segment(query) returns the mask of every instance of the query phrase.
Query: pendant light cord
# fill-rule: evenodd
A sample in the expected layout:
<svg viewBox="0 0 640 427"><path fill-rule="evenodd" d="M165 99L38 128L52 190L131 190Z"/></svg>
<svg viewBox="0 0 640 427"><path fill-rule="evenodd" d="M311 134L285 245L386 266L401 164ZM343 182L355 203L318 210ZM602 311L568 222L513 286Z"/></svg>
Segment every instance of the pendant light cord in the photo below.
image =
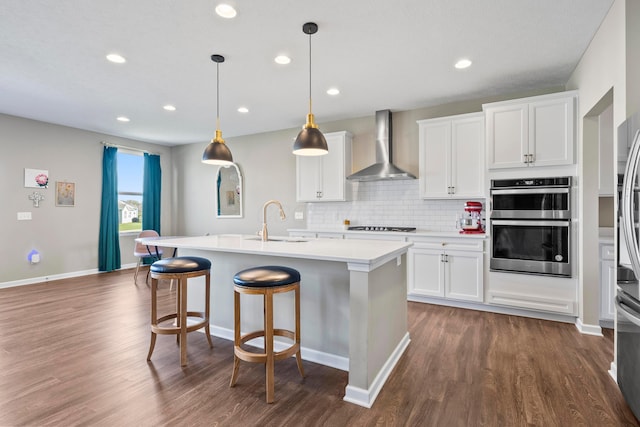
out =
<svg viewBox="0 0 640 427"><path fill-rule="evenodd" d="M220 99L219 92L219 64L217 61L216 65L217 69L217 79L216 92L217 96L216 111L216 129L219 129L219 124L220 120L219 115L219 97Z"/></svg>
<svg viewBox="0 0 640 427"><path fill-rule="evenodd" d="M311 40L311 34L309 34L309 114L312 114L312 97L311 95L312 91L311 86L312 88L312 78L311 74L312 70L312 65L311 61L312 61Z"/></svg>

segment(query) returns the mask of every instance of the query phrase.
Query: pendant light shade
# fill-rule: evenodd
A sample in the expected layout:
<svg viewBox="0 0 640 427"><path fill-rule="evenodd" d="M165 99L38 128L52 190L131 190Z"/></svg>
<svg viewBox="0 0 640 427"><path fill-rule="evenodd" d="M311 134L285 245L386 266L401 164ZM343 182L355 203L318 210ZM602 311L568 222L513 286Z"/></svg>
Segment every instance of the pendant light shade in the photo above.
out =
<svg viewBox="0 0 640 427"><path fill-rule="evenodd" d="M316 124L312 112L311 89L311 35L316 33L318 29L317 24L311 22L303 24L303 33L309 34L309 112L307 116L307 120L302 130L298 135L294 143L293 150L294 155L313 156L323 155L328 153L328 148L326 140L324 136Z"/></svg>
<svg viewBox="0 0 640 427"><path fill-rule="evenodd" d="M228 165L234 162L231 152L222 137L222 133L219 127L219 64L224 62L225 58L221 55L215 54L211 56L211 60L216 63L217 75L216 110L216 127L215 136L205 149L202 158L203 163L215 165Z"/></svg>

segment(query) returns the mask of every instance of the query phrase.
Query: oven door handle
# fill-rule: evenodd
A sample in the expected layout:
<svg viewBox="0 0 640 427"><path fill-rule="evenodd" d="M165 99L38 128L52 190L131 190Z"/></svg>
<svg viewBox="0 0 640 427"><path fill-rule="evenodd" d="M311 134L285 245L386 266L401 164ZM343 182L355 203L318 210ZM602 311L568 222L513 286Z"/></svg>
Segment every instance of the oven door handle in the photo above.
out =
<svg viewBox="0 0 640 427"><path fill-rule="evenodd" d="M569 188L548 188L537 188L517 189L492 189L490 194L497 195L515 195L519 194L523 195L538 194L569 194Z"/></svg>
<svg viewBox="0 0 640 427"><path fill-rule="evenodd" d="M551 226L570 227L570 221L561 221L553 220L547 221L543 220L539 221L533 220L495 220L491 220L491 225L521 226Z"/></svg>
<svg viewBox="0 0 640 427"><path fill-rule="evenodd" d="M632 308L627 305L619 298L616 299L616 304L617 308L621 311L625 318L626 318L636 325L640 327L640 319L632 309ZM627 307L629 308L624 308Z"/></svg>

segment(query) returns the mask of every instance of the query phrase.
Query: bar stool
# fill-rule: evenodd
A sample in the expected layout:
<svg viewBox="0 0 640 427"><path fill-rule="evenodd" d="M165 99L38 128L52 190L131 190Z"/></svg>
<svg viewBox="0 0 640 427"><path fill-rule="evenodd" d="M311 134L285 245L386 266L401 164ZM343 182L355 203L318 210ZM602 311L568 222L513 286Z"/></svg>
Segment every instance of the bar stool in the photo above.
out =
<svg viewBox="0 0 640 427"><path fill-rule="evenodd" d="M154 262L150 268L151 280L151 340L147 360L149 361L154 350L157 334L166 335L176 335L180 346L180 358L181 366L187 366L187 333L192 332L204 327L209 346L212 347L209 322L210 306L210 274L211 262L206 258L185 256L164 259ZM159 279L178 279L178 284L176 294L176 312L158 318L157 307L157 288ZM187 280L198 276L205 276L205 312L187 311ZM189 325L186 318L200 318L198 322ZM177 319L171 324L160 324L172 319Z"/></svg>
<svg viewBox="0 0 640 427"><path fill-rule="evenodd" d="M261 266L240 271L234 277L234 364L230 387L235 385L238 374L240 360L257 363L264 363L266 374L266 403L272 403L274 399L274 362L296 355L297 367L302 377L304 377L300 348L300 273L295 269L279 266ZM264 303L264 330L256 331L241 335L240 300L240 294L262 295ZM273 320L273 294L295 291L295 332L283 329L274 329ZM258 353L247 351L240 346L250 340L261 336L264 337L265 353ZM293 344L286 349L278 352L274 352L274 336L283 336L293 340Z"/></svg>

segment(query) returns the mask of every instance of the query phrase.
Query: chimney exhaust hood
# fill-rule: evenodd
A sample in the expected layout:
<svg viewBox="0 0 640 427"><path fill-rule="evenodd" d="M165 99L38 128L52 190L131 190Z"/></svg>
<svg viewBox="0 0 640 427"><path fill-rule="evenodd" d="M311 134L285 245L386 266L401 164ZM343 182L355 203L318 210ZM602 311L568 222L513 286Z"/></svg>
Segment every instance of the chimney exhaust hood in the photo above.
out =
<svg viewBox="0 0 640 427"><path fill-rule="evenodd" d="M376 126L377 130L376 145L376 163L345 178L352 181L361 181L398 180L416 179L415 176L399 168L392 163L392 119L390 110L381 110L376 112Z"/></svg>

